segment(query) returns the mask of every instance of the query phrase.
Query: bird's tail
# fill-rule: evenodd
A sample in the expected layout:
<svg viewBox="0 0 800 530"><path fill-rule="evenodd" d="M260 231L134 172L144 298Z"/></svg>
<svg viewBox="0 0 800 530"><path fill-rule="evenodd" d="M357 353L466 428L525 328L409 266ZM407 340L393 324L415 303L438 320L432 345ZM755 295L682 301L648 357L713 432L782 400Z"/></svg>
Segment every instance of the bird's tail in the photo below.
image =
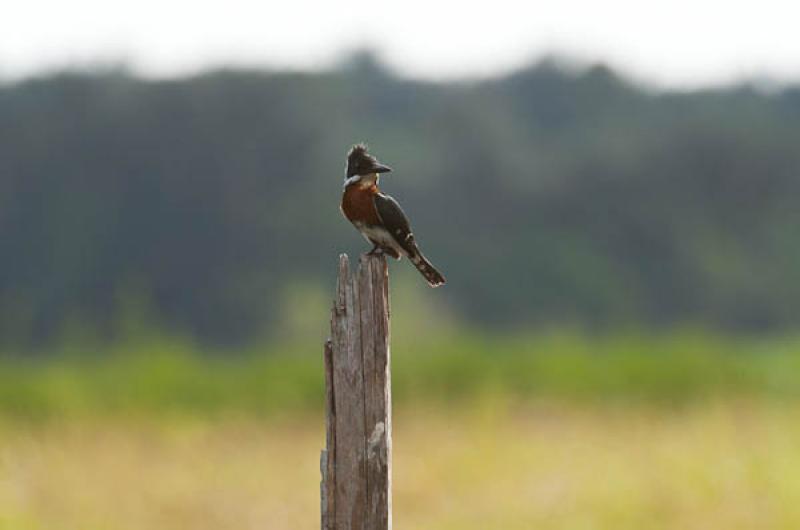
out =
<svg viewBox="0 0 800 530"><path fill-rule="evenodd" d="M446 283L444 276L424 257L421 252L418 251L409 257L410 260L423 276L431 287L437 287Z"/></svg>

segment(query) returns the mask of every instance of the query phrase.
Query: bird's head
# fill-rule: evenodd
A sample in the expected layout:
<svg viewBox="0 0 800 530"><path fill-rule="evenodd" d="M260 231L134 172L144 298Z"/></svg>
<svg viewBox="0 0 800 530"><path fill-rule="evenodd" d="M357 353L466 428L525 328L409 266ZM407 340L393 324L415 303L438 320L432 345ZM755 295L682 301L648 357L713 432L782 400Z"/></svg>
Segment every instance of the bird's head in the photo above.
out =
<svg viewBox="0 0 800 530"><path fill-rule="evenodd" d="M357 177L376 176L380 173L390 172L391 168L382 164L373 156L368 153L367 145L361 144L356 144L349 151L347 157L346 180Z"/></svg>

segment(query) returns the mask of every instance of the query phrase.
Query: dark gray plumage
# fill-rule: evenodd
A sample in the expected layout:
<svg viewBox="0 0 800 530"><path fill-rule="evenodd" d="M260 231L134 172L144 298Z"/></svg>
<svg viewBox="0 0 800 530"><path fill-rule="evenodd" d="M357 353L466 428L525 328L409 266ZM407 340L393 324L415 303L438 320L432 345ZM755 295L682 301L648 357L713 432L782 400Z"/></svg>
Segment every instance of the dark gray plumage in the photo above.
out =
<svg viewBox="0 0 800 530"><path fill-rule="evenodd" d="M435 287L445 283L445 279L423 255L416 242L407 217L397 201L388 195L377 193L374 197L375 207L385 229L405 252L409 259L425 278L431 286Z"/></svg>

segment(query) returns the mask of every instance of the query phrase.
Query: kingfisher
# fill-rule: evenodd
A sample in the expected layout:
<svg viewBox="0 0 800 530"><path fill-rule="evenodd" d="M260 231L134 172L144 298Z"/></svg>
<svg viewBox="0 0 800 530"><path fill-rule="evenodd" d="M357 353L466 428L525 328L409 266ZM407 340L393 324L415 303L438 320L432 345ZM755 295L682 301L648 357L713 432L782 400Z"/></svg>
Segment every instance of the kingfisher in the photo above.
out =
<svg viewBox="0 0 800 530"><path fill-rule="evenodd" d="M340 208L343 214L373 246L368 255L374 255L383 253L399 260L405 255L421 273L431 287L437 287L445 283L445 278L423 255L417 244L408 219L398 202L390 196L382 193L378 187L379 175L393 170L389 167L384 165L368 152L366 145L357 143L348 152L343 194Z"/></svg>

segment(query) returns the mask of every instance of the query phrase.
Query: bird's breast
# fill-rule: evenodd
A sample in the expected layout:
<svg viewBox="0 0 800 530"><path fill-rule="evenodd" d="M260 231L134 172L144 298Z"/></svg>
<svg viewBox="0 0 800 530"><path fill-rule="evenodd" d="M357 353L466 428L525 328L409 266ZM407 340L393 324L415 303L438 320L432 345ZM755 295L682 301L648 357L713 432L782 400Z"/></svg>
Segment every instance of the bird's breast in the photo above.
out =
<svg viewBox="0 0 800 530"><path fill-rule="evenodd" d="M354 224L363 224L368 226L381 224L378 216L374 201L374 194L377 193L377 186L372 186L365 188L359 186L356 184L347 187L343 194L341 205L341 209L346 218Z"/></svg>

